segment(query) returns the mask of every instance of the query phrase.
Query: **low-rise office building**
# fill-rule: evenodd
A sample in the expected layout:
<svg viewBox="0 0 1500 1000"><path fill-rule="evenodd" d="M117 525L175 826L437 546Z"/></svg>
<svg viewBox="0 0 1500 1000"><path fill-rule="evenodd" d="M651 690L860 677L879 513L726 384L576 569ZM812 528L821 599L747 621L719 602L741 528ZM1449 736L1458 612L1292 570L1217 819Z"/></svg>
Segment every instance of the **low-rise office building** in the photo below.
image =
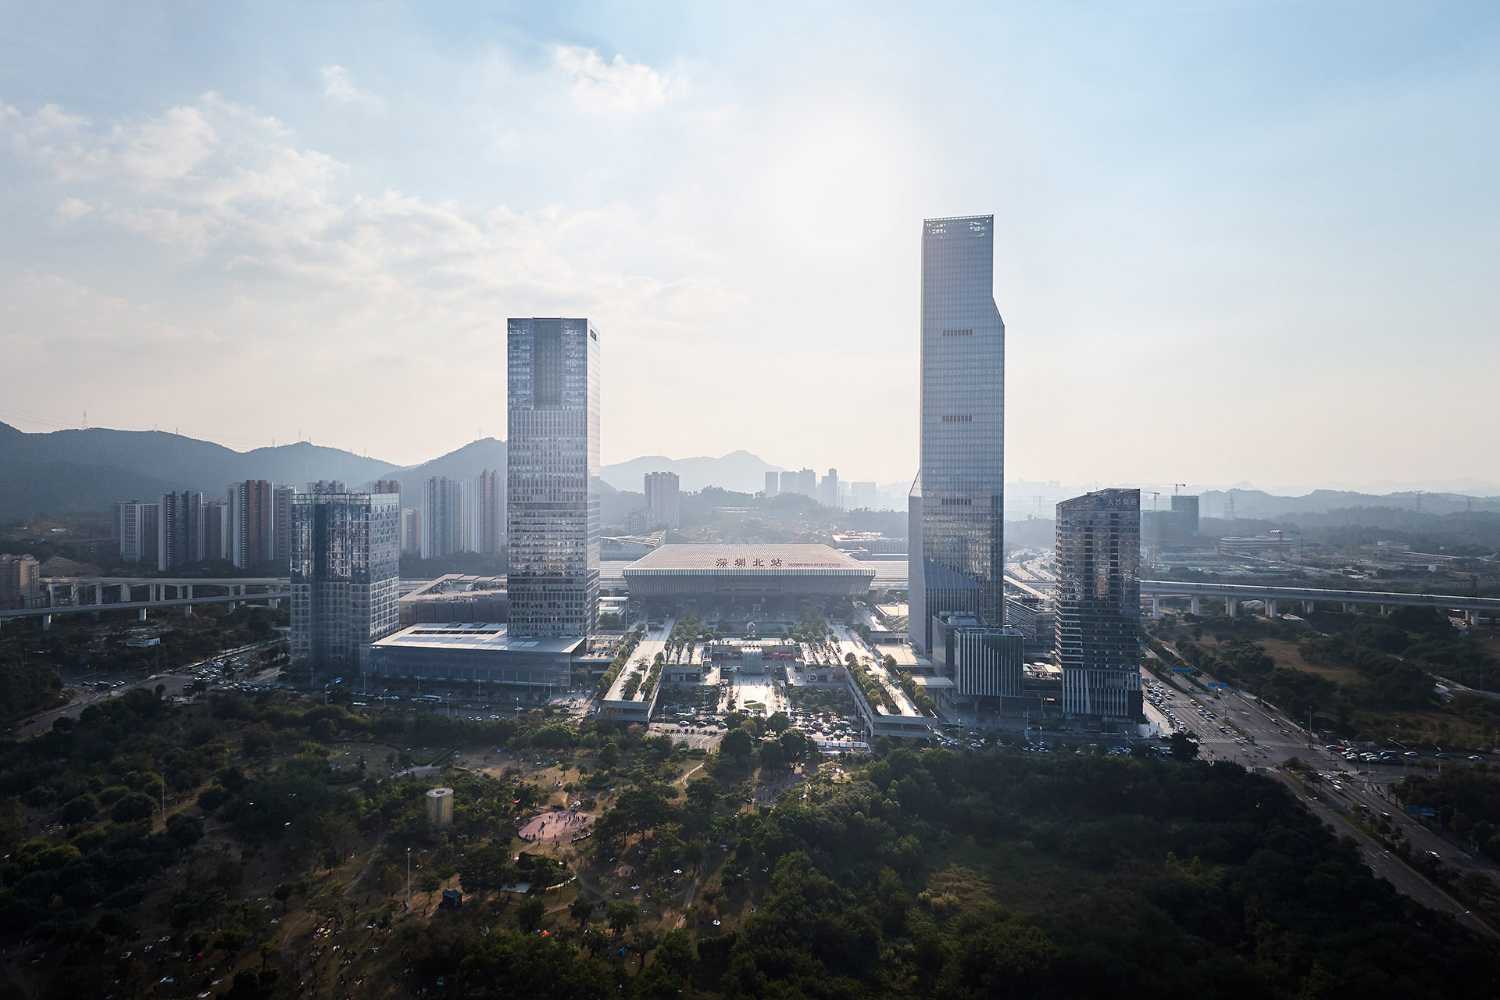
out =
<svg viewBox="0 0 1500 1000"><path fill-rule="evenodd" d="M581 638L535 638L511 636L506 624L441 622L409 626L371 644L368 678L371 683L455 683L502 686L508 685L562 692L570 686L572 658L584 643Z"/></svg>

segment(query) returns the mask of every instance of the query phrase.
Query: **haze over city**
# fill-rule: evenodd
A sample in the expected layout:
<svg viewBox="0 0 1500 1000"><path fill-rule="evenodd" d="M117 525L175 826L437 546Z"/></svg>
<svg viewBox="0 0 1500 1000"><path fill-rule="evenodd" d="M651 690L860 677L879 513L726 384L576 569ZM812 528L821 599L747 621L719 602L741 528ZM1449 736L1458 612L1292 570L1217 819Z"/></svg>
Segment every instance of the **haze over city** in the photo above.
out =
<svg viewBox="0 0 1500 1000"><path fill-rule="evenodd" d="M230 1000L761 1000L1122 1000L1496 1000L1500 987L1500 476L1494 462L1500 12L1493 4L786 3L90 2L0 8L0 948L0 1000L142 997Z"/></svg>
<svg viewBox="0 0 1500 1000"><path fill-rule="evenodd" d="M1500 18L1492 6L1257 5L1223 10L959 6L927 18L895 6L743 9L388 5L367 10L164 6L15 5L0 71L0 336L11 372L0 418L30 432L81 425L173 429L242 449L301 439L416 464L482 435L504 436L504 317L588 314L606 335L602 457L718 455L742 447L785 467L837 465L857 479L908 481L915 470L919 220L980 210L996 216L994 296L1007 325L1007 477L1084 483L1457 488L1496 479L1477 444L1500 430L1489 386L1500 363L1494 245L1497 143L1489 127L1500 70Z"/></svg>

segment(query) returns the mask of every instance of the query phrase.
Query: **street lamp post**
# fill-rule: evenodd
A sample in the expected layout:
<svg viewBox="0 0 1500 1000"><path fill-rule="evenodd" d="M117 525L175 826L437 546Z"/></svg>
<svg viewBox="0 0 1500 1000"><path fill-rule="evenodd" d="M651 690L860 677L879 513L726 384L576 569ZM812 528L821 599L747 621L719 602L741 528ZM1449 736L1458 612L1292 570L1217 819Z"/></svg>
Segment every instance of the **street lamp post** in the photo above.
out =
<svg viewBox="0 0 1500 1000"><path fill-rule="evenodd" d="M406 897L405 904L406 910L410 910L411 869L411 849L409 846L406 850Z"/></svg>

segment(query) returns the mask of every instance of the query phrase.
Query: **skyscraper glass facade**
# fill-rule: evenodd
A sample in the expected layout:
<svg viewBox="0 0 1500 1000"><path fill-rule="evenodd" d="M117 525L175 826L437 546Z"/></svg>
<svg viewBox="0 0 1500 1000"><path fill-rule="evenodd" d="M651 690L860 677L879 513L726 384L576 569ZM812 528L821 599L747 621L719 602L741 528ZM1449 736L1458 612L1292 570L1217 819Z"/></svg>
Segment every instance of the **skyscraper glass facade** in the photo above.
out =
<svg viewBox="0 0 1500 1000"><path fill-rule="evenodd" d="M1107 488L1057 504L1055 555L1057 576L1055 630L1056 656L1063 673L1063 707L1066 714L1133 720L1141 715L1139 623L1140 619L1140 525L1139 490Z"/></svg>
<svg viewBox="0 0 1500 1000"><path fill-rule="evenodd" d="M600 537L600 336L587 319L533 318L508 320L508 467L507 490L508 579L511 635L541 637L576 637L591 634L596 623L599 586Z"/></svg>
<svg viewBox="0 0 1500 1000"><path fill-rule="evenodd" d="M988 628L1003 626L1003 493L1004 325L993 297L993 215L927 220L923 222L920 365L920 462L909 503L910 638L920 650L932 651L932 617L948 612L967 614Z"/></svg>
<svg viewBox="0 0 1500 1000"><path fill-rule="evenodd" d="M337 670L365 671L369 655L369 643L395 630L399 624L400 494L313 493L295 495L292 502L290 581L291 599L290 655L294 665L326 673Z"/></svg>

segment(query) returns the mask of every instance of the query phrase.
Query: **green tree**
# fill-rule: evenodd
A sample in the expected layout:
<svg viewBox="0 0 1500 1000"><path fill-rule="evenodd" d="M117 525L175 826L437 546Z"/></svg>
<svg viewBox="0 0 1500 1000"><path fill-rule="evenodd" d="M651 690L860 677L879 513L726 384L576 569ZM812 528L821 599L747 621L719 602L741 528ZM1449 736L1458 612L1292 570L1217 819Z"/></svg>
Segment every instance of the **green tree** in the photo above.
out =
<svg viewBox="0 0 1500 1000"><path fill-rule="evenodd" d="M805 759L812 748L812 742L801 730L791 729L781 734L779 741L785 760L789 762L796 762Z"/></svg>
<svg viewBox="0 0 1500 1000"><path fill-rule="evenodd" d="M634 933L632 945L638 954L638 971L644 970L646 959L650 951L656 947L660 938L657 932L648 928L641 928Z"/></svg>
<svg viewBox="0 0 1500 1000"><path fill-rule="evenodd" d="M616 900L609 903L607 910L607 924L617 937L638 923L640 918L640 910L634 903Z"/></svg>
<svg viewBox="0 0 1500 1000"><path fill-rule="evenodd" d="M460 863L460 883L465 893L476 894L496 891L515 880L516 875L507 846L492 842L481 847L468 851Z"/></svg>
<svg viewBox="0 0 1500 1000"><path fill-rule="evenodd" d="M72 799L63 806L60 812L60 818L69 825L76 825L94 818L98 812L98 803L92 795L85 793Z"/></svg>
<svg viewBox="0 0 1500 1000"><path fill-rule="evenodd" d="M132 822L149 818L155 810L156 804L152 798L139 792L133 792L119 799L114 805L111 811L111 817L115 822L124 823Z"/></svg>
<svg viewBox="0 0 1500 1000"><path fill-rule="evenodd" d="M722 739L719 749L720 754L738 763L745 763L754 751L754 744L750 736L741 729L736 728L730 730Z"/></svg>
<svg viewBox="0 0 1500 1000"><path fill-rule="evenodd" d="M587 923L595 908L595 903L580 893L569 905L569 915L577 922L581 928Z"/></svg>
<svg viewBox="0 0 1500 1000"><path fill-rule="evenodd" d="M1173 758L1182 761L1189 761L1195 759L1199 754L1199 744L1180 730L1173 733L1170 739L1170 752Z"/></svg>
<svg viewBox="0 0 1500 1000"><path fill-rule="evenodd" d="M758 754L759 763L762 768L768 770L780 770L786 766L786 757L780 742L767 740L759 745Z"/></svg>
<svg viewBox="0 0 1500 1000"><path fill-rule="evenodd" d="M528 895L519 905L516 912L517 924L522 931L528 933L535 931L540 925L545 913L545 904L540 896Z"/></svg>

